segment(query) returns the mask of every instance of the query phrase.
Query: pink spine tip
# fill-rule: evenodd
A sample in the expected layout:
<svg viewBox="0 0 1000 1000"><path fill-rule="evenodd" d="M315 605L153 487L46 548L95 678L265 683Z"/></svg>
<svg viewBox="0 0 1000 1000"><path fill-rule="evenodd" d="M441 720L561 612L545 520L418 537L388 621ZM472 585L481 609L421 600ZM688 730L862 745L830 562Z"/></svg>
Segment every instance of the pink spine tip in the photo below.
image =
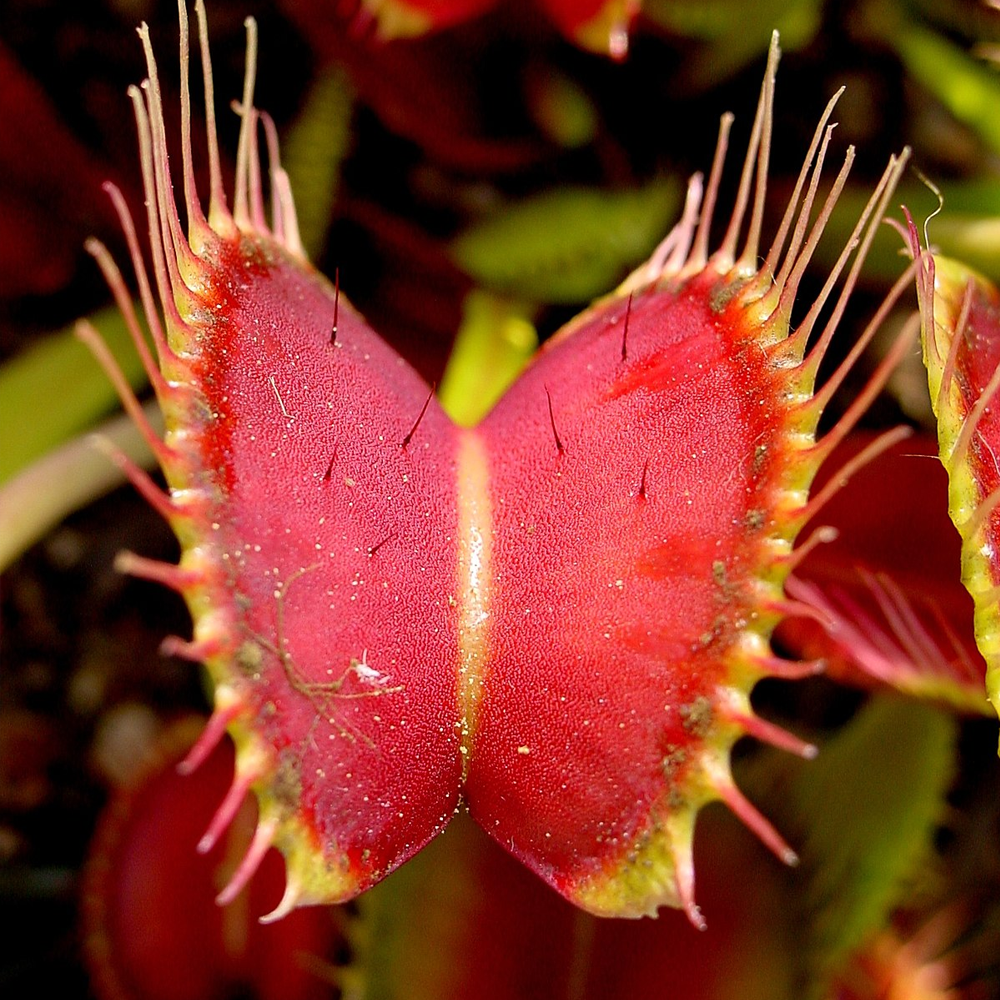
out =
<svg viewBox="0 0 1000 1000"><path fill-rule="evenodd" d="M150 505L166 520L171 521L182 516L185 512L173 502L143 469L138 466L113 443L99 434L94 434L90 439L96 447L104 453L120 470Z"/></svg>
<svg viewBox="0 0 1000 1000"><path fill-rule="evenodd" d="M129 551L122 551L115 558L114 565L117 572L158 583L178 592L182 592L203 581L201 574L177 565L143 557Z"/></svg>
<svg viewBox="0 0 1000 1000"><path fill-rule="evenodd" d="M254 776L248 772L242 775L236 775L225 797L213 817L205 833L197 844L197 853L206 854L212 850L219 838L232 822L248 792Z"/></svg>
<svg viewBox="0 0 1000 1000"><path fill-rule="evenodd" d="M221 906L226 906L236 898L256 872L265 855L272 845L276 828L276 821L259 822L249 849L229 882L216 898L216 903Z"/></svg>
<svg viewBox="0 0 1000 1000"><path fill-rule="evenodd" d="M281 899L276 907L270 912L260 917L258 922L265 925L279 921L293 911L298 905L301 897L299 888L291 877L287 877L285 890Z"/></svg>
<svg viewBox="0 0 1000 1000"><path fill-rule="evenodd" d="M759 669L768 676L786 680L799 680L820 675L826 671L827 665L826 661L821 658L806 660L789 660L776 656L764 656L755 661ZM788 580L795 580L790 576Z"/></svg>
<svg viewBox="0 0 1000 1000"><path fill-rule="evenodd" d="M238 713L239 709L238 704L234 703L224 709L215 711L209 719L202 733L185 758L177 766L177 772L185 776L194 772L201 765L220 742L229 724Z"/></svg>
<svg viewBox="0 0 1000 1000"><path fill-rule="evenodd" d="M160 643L160 653L164 656L175 656L196 663L203 663L207 660L219 654L222 650L221 642L209 640L190 641L177 636L168 636Z"/></svg>
<svg viewBox="0 0 1000 1000"><path fill-rule="evenodd" d="M772 825L740 791L736 786L728 782L722 782L717 788L720 797L732 811L758 838L777 858L787 865L794 866L799 863L799 857Z"/></svg>
<svg viewBox="0 0 1000 1000"><path fill-rule="evenodd" d="M815 759L819 751L815 745L803 740L786 730L751 713L732 713L731 718L748 734L779 749L787 751L807 760Z"/></svg>
<svg viewBox="0 0 1000 1000"><path fill-rule="evenodd" d="M694 884L695 878L693 860L691 856L690 845L685 851L679 851L676 845L674 849L675 861L675 874L678 897L682 908L692 926L699 931L707 930L707 924L694 898Z"/></svg>

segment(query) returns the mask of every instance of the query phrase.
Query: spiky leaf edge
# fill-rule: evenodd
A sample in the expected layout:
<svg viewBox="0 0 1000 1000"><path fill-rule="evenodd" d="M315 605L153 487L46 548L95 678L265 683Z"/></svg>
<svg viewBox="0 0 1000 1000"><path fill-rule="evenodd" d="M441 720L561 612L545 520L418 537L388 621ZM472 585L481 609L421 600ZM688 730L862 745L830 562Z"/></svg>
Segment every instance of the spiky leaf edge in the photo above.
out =
<svg viewBox="0 0 1000 1000"><path fill-rule="evenodd" d="M950 259L938 256L922 245L915 223L907 212L909 244L917 266L917 286L921 320L922 355L927 372L930 397L937 424L940 460L949 474L949 514L962 539L962 581L975 602L975 631L977 643L986 661L986 697L1000 715L1000 586L988 535L997 521L1000 490L985 493L979 477L977 448L991 449L982 436L980 421L1000 386L1000 367L976 399L967 398L956 374L959 354L966 340L966 326L975 294L996 298L997 290L985 277ZM960 284L963 290L960 299L943 291L945 282L955 291Z"/></svg>

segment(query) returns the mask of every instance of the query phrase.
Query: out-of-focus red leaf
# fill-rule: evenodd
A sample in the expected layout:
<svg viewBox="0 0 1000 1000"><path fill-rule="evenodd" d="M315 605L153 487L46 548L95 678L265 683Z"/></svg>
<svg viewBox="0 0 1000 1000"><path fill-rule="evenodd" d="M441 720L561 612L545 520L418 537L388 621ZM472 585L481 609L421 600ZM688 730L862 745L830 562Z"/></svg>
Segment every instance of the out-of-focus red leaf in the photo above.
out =
<svg viewBox="0 0 1000 1000"><path fill-rule="evenodd" d="M200 731L201 720L185 720L169 730L160 745L161 755L133 785L114 796L99 825L86 872L83 897L87 951L95 994L105 1000L223 1000L236 994L265 1000L322 1000L333 995L332 985L316 974L337 942L337 922L331 908L303 908L274 924L261 925L257 919L278 904L285 882L281 857L271 849L250 884L229 907L219 907L214 900L245 851L256 823L253 801L246 799L228 834L205 855L195 849L232 778L233 754L230 743L221 743L193 774L181 777L176 768Z"/></svg>
<svg viewBox="0 0 1000 1000"><path fill-rule="evenodd" d="M386 43L358 36L356 20L346 17L338 5L321 0L280 0L285 15L294 23L321 60L339 62L349 71L362 104L368 104L389 131L419 145L431 159L444 166L487 176L521 169L539 158L541 144L523 137L495 138L482 135L483 112L472 99L475 89L469 86L482 54L475 45L465 47L454 44L453 39L438 35Z"/></svg>
<svg viewBox="0 0 1000 1000"><path fill-rule="evenodd" d="M540 4L550 18L565 35L584 47L619 60L627 54L629 29L641 6L640 0L539 0Z"/></svg>
<svg viewBox="0 0 1000 1000"><path fill-rule="evenodd" d="M662 910L655 921L602 920L596 923L586 997L590 1000L617 1000L622 997L677 997L686 1000L789 1000L793 995L795 947L784 872L778 862L722 809L710 808L699 817L695 846L698 900L708 926L704 933L693 928L681 912Z"/></svg>
<svg viewBox="0 0 1000 1000"><path fill-rule="evenodd" d="M818 622L804 617L784 620L776 634L779 642L797 656L825 658L829 675L846 683L870 688L886 682L915 694L944 697L978 708L985 666L974 642L972 601L959 579L961 543L948 517L947 476L937 457L936 441L916 435L900 443L855 474L801 534L805 539L817 525L833 525L839 532L837 539L814 549L795 571L795 578L816 588L839 614L843 612L873 646L896 647L900 657L885 656L885 674L879 678L864 666L864 656L852 654L852 640L837 642ZM815 485L817 490L874 439L872 434L857 434L841 445L824 465ZM901 619L913 614L903 637L879 605L879 594L902 607ZM798 597L793 580L788 589Z"/></svg>
<svg viewBox="0 0 1000 1000"><path fill-rule="evenodd" d="M87 234L103 229L111 218L110 205L100 189L107 172L70 132L43 91L0 42L0 120L4 134L0 146L0 297L50 293L65 283L71 275Z"/></svg>
<svg viewBox="0 0 1000 1000"><path fill-rule="evenodd" d="M791 1000L795 953L785 874L780 864L723 809L709 808L700 816L696 844L699 896L709 929L695 930L682 912L663 909L656 920L606 920L576 910L466 820L454 820L446 832L411 863L362 899L363 912L371 922L371 951L362 961L379 987L373 994L419 1000L509 1000L513 997L578 997L582 1000L617 1000L624 997L676 997L685 1000Z"/></svg>
<svg viewBox="0 0 1000 1000"><path fill-rule="evenodd" d="M390 34L395 34L394 25L399 22L415 33L443 29L480 15L496 5L497 0L363 0L363 8L372 11L381 24L387 26Z"/></svg>
<svg viewBox="0 0 1000 1000"><path fill-rule="evenodd" d="M586 48L621 59L627 52L628 30L640 7L640 0L539 0L539 4L551 20L567 38ZM362 0L362 13L359 17L371 16L375 19L380 35L390 38L413 36L450 27L478 16L498 5L497 0Z"/></svg>

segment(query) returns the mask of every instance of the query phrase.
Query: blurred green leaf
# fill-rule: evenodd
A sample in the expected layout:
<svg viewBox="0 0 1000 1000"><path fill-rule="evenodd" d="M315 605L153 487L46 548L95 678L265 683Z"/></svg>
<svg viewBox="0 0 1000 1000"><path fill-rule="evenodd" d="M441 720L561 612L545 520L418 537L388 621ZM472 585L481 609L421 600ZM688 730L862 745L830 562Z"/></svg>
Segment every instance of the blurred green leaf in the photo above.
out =
<svg viewBox="0 0 1000 1000"><path fill-rule="evenodd" d="M124 473L95 443L93 433L73 439L48 453L0 485L0 572L72 512L88 505L125 481ZM127 415L120 415L107 421L95 429L95 434L116 448L141 467L154 468L156 460L142 434ZM144 408L152 426L158 430L162 427L162 415L155 401Z"/></svg>
<svg viewBox="0 0 1000 1000"><path fill-rule="evenodd" d="M957 259L995 281L1000 280L1000 216L992 218L984 217L973 214L967 215L950 212L934 219L929 228L933 246L943 255Z"/></svg>
<svg viewBox="0 0 1000 1000"><path fill-rule="evenodd" d="M949 109L955 118L974 130L993 151L1000 152L1000 78L994 69L979 62L965 51L942 36L910 20L900 18L893 22L891 30L883 31L885 40L893 46L911 74Z"/></svg>
<svg viewBox="0 0 1000 1000"><path fill-rule="evenodd" d="M932 246L944 256L956 258L995 281L1000 280L1000 183L994 177L961 182L942 182L943 210L929 222L928 233Z"/></svg>
<svg viewBox="0 0 1000 1000"><path fill-rule="evenodd" d="M439 390L439 397L443 407L457 423L468 426L474 425L491 409L529 361L538 346L537 334L526 306L475 289L464 301L463 318Z"/></svg>
<svg viewBox="0 0 1000 1000"><path fill-rule="evenodd" d="M574 79L548 66L529 75L527 83L529 109L540 130L553 141L567 148L577 148L585 145L593 139L599 129L599 118L597 110L584 90Z"/></svg>
<svg viewBox="0 0 1000 1000"><path fill-rule="evenodd" d="M754 5L751 17L744 0L646 0L643 6L644 16L656 22L670 32L707 43L688 63L684 76L685 85L699 91L729 78L766 53L773 29L780 31L782 49L793 50L808 44L820 28L822 17L822 5L816 0L762 0Z"/></svg>
<svg viewBox="0 0 1000 1000"><path fill-rule="evenodd" d="M807 880L802 901L810 988L821 992L826 977L873 932L882 928L910 877L931 846L933 833L942 815L953 772L956 724L951 715L922 703L889 696L873 698L841 733L824 747L816 760L801 768L790 795L790 807L807 831L801 854L803 871Z"/></svg>
<svg viewBox="0 0 1000 1000"><path fill-rule="evenodd" d="M871 195L871 189L860 183L849 184L839 196L814 255L813 261L820 273L829 271L842 253ZM877 229L860 274L861 283L887 286L899 278L909 262L909 252L903 237L895 225L884 222ZM905 225L901 210L892 211L892 205L907 205L919 227L926 217L938 207L938 200L926 185L918 181L914 181L897 189L888 216L898 225Z"/></svg>
<svg viewBox="0 0 1000 1000"><path fill-rule="evenodd" d="M45 339L7 362L0 370L0 482L6 481L15 473L76 434L88 428L117 406L117 395L106 375L70 328ZM109 307L90 316L91 323L99 330L131 385L137 389L147 383L146 374L135 350L125 322L117 308Z"/></svg>
<svg viewBox="0 0 1000 1000"><path fill-rule="evenodd" d="M352 996L369 1000L438 1000L456 996L455 984L465 978L466 964L460 946L483 905L483 890L474 879L478 836L466 819L451 822L444 834L423 849L421 854L359 898L360 919L350 939L357 958L355 968L347 973Z"/></svg>
<svg viewBox="0 0 1000 1000"><path fill-rule="evenodd" d="M658 178L642 188L625 191L573 188L559 188L506 207L465 231L452 245L454 259L475 281L495 291L545 303L580 303L609 290L632 268L647 257L667 232L680 204L680 186L673 178Z"/></svg>
<svg viewBox="0 0 1000 1000"><path fill-rule="evenodd" d="M1000 184L993 180L977 180L964 182L943 182L940 186L943 198L943 210L929 221L928 233L932 246L943 255L956 258L995 279L1000 279ZM825 268L832 267L871 193L859 186L851 185L842 193L828 223L823 239L817 247L814 261ZM876 235L862 271L863 279L869 282L889 283L899 277L907 262L908 253L901 235L889 225L882 225ZM893 201L908 208L922 234L923 222L939 208L937 196L924 184L914 179L901 186ZM901 212L894 213L897 222L903 222Z"/></svg>
<svg viewBox="0 0 1000 1000"><path fill-rule="evenodd" d="M282 142L282 164L289 175L290 185L295 196L300 236L307 254L315 260L322 251L331 221L333 205L338 188L341 165L349 150L354 99L353 91L346 73L341 68L332 68L318 75L306 96L305 102Z"/></svg>

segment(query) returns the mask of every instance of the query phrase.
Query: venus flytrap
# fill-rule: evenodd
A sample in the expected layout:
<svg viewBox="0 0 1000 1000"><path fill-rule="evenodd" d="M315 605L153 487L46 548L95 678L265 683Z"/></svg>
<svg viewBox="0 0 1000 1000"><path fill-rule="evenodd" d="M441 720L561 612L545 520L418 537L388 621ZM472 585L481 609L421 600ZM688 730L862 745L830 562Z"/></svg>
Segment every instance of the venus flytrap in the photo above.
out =
<svg viewBox="0 0 1000 1000"><path fill-rule="evenodd" d="M251 20L233 207L228 206L217 145L204 6L198 2L210 169L209 209L202 208L193 176L186 11L181 3L181 196L173 188L155 59L143 28L149 78L131 93L138 126L153 267L150 281L129 213L113 188L157 358L151 357L123 280L100 245L92 248L128 322L164 415L165 434L155 434L90 326L81 326L164 469L167 493L121 455L113 457L175 530L184 550L176 567L125 553L120 567L180 591L192 612L193 638L168 640L168 649L205 665L214 689L215 712L184 766L196 769L228 730L237 747L235 776L199 847L210 851L252 789L261 810L254 840L219 901L235 897L273 844L286 856L287 888L270 921L302 904L347 901L394 871L466 809L489 835L570 901L597 915L639 917L675 905L699 928L692 849L696 817L704 804L721 799L780 859L794 864L796 853L737 787L728 764L733 743L747 734L808 758L815 748L754 714L748 695L758 679L810 677L818 665L776 657L768 640L782 618L816 612L783 593L785 577L826 534L792 546L838 485L809 494L815 472L856 423L912 340L912 323L841 420L817 437L822 410L913 276L903 275L847 359L817 391L817 374L909 154L892 158L818 296L792 326L792 304L854 158L850 149L827 194L819 195L836 98L820 119L776 235L762 248L778 47L775 37L731 214L719 247L709 248L732 118L724 116L710 175L692 178L682 218L647 263L555 336L479 425L461 428L441 408L430 389L305 258L292 197L268 118L253 107L257 33ZM267 213L258 143L262 127L268 138L272 210ZM844 468L838 481L901 437L892 432Z"/></svg>

